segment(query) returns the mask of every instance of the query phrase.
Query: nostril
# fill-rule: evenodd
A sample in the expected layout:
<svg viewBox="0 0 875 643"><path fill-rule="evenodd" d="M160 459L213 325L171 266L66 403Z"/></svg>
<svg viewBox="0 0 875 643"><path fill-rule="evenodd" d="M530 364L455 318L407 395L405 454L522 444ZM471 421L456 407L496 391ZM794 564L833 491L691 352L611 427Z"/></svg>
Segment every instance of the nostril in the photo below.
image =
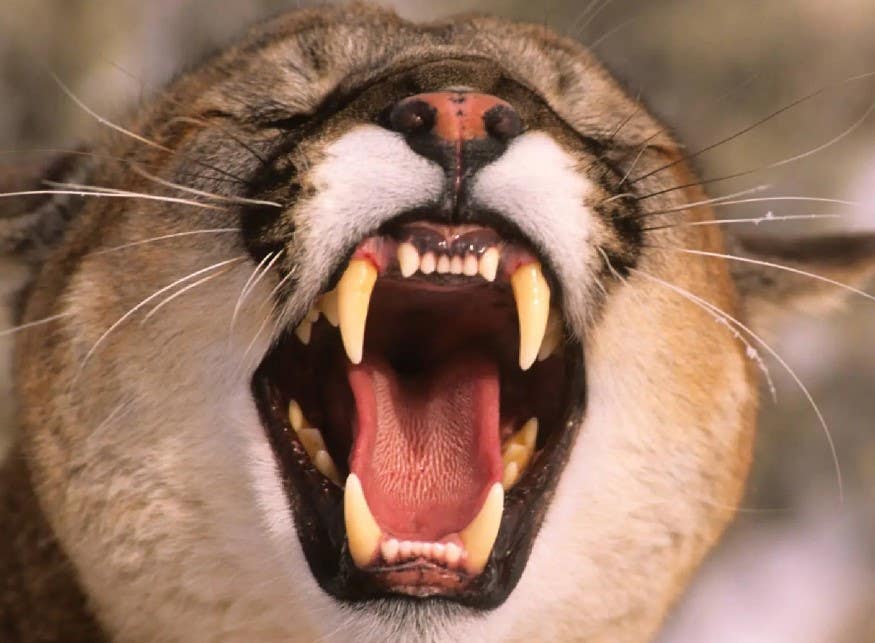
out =
<svg viewBox="0 0 875 643"><path fill-rule="evenodd" d="M484 124L487 133L496 138L505 142L519 135L522 129L522 123L520 118L516 111L508 105L498 104L486 111L483 116Z"/></svg>
<svg viewBox="0 0 875 643"><path fill-rule="evenodd" d="M391 129L405 135L431 131L435 125L437 113L437 109L422 100L414 98L404 100L395 105L389 114L389 125Z"/></svg>

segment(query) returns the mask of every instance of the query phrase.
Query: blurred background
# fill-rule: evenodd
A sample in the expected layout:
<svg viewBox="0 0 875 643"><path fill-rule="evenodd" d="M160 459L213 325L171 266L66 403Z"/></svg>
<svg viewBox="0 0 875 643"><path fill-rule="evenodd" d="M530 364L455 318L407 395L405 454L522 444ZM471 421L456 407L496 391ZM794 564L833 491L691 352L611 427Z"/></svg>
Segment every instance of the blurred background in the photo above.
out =
<svg viewBox="0 0 875 643"><path fill-rule="evenodd" d="M752 483L738 519L672 617L660 643L860 643L875 640L875 305L860 298L829 319L789 319L775 345L810 388L831 428L845 485L845 501L840 503L834 465L826 439L806 399L776 364L771 367L778 384L777 404L765 398ZM697 159L703 176L716 177L756 168L820 147L850 129L875 100L875 79L841 84L843 79L875 70L875 2L869 0L564 0L398 0L390 3L406 18L425 19L473 9L545 23L584 42L694 150L726 137L806 94L832 84L823 94ZM97 124L64 95L45 70L55 71L89 105L109 118L118 118L144 100L173 75L238 35L253 21L303 3L290 0L2 0L0 20L0 160L22 159L44 148L66 148L96 131ZM796 234L825 229L875 229L875 115L835 143L798 162L711 186L714 197L767 183L764 195L799 195L844 199L859 205L843 207L801 201L721 208L722 217L841 212L842 219L734 226L753 234ZM0 337L0 454L11 439L13 407L8 384L9 339ZM11 267L0 264L0 297L8 288ZM0 329L8 326L7 312L1 308Z"/></svg>

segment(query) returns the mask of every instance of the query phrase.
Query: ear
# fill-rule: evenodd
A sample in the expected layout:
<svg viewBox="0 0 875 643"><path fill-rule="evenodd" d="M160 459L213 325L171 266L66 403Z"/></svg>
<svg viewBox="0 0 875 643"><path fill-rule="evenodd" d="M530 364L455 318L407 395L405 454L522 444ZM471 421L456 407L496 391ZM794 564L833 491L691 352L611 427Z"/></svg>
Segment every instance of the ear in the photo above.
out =
<svg viewBox="0 0 875 643"><path fill-rule="evenodd" d="M737 238L732 242L733 254L755 261L762 261L813 274L858 289L862 289L875 273L875 234L838 235L797 238ZM786 314L798 311L818 313L834 309L849 297L860 297L849 290L821 280L790 271L742 261L732 261L732 272L741 297L745 317L756 332L768 333Z"/></svg>
<svg viewBox="0 0 875 643"><path fill-rule="evenodd" d="M83 198L71 195L36 194L24 196L0 196L0 258L23 261L32 267L41 264L50 249L60 240L70 221L81 206ZM0 164L0 195L23 192L37 192L51 190L46 182L86 183L94 165L92 157L82 150L61 154L36 162L32 161L15 164Z"/></svg>

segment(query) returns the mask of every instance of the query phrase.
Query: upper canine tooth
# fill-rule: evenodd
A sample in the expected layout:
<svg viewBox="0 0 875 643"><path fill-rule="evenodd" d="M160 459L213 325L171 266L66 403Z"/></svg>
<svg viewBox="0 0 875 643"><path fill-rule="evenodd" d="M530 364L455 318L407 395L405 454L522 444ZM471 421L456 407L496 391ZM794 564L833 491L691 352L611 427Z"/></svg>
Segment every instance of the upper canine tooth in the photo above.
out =
<svg viewBox="0 0 875 643"><path fill-rule="evenodd" d="M479 262L479 273L488 281L494 281L496 277L500 258L498 250L494 247L490 247L482 255Z"/></svg>
<svg viewBox="0 0 875 643"><path fill-rule="evenodd" d="M465 257L463 267L463 274L467 276L475 276L478 272L478 266L479 268L477 257L473 254L468 253Z"/></svg>
<svg viewBox="0 0 875 643"><path fill-rule="evenodd" d="M409 277L415 273L420 267L420 257L418 252L412 244L408 242L404 242L398 246L397 255L401 272L403 277Z"/></svg>
<svg viewBox="0 0 875 643"><path fill-rule="evenodd" d="M382 533L367 504L360 481L356 474L352 473L347 477L344 495L344 517L350 554L354 562L359 568L363 568L371 564L379 551Z"/></svg>
<svg viewBox="0 0 875 643"><path fill-rule="evenodd" d="M552 355L563 339L563 335L562 322L558 312L551 307L544 338L538 353L537 361L544 361Z"/></svg>
<svg viewBox="0 0 875 643"><path fill-rule="evenodd" d="M336 289L324 294L320 300L319 305L322 312L331 325L335 327L339 326L338 305L338 298Z"/></svg>
<svg viewBox="0 0 875 643"><path fill-rule="evenodd" d="M436 271L439 273L450 273L450 258L446 255L442 255L437 259Z"/></svg>
<svg viewBox="0 0 875 643"><path fill-rule="evenodd" d="M337 286L337 298L339 323L342 340L348 357L353 364L358 364L362 361L366 321L370 298L378 275L376 266L369 259L352 259Z"/></svg>
<svg viewBox="0 0 875 643"><path fill-rule="evenodd" d="M550 309L550 289L544 277L539 262L532 262L517 268L510 278L518 313L520 342L519 363L522 370L528 370L536 359L544 338Z"/></svg>
<svg viewBox="0 0 875 643"><path fill-rule="evenodd" d="M501 483L497 482L491 488L481 509L475 518L458 534L467 553L464 565L468 573L477 574L483 570L487 563L496 539L499 529L503 512L504 490Z"/></svg>
<svg viewBox="0 0 875 643"><path fill-rule="evenodd" d="M433 273L436 268L436 259L434 253L428 252L422 256L420 264L420 269L422 273L427 275Z"/></svg>

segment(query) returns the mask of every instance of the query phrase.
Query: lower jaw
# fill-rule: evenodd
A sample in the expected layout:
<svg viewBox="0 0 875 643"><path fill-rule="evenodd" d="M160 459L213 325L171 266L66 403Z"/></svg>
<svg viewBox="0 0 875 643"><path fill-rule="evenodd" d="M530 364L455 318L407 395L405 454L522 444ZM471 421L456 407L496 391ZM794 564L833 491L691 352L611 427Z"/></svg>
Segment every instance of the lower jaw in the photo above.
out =
<svg viewBox="0 0 875 643"><path fill-rule="evenodd" d="M585 412L586 404L585 374L581 347L573 342L566 349L564 358L568 366L567 399L571 401L559 426L552 427L536 458L518 484L507 491L500 528L488 562L480 574L469 574L463 569L452 569L420 559L394 565L359 568L350 556L344 522L343 490L316 470L284 418L288 402L272 377L270 360L266 360L253 379L253 392L266 433L274 450L301 544L313 576L324 591L341 601L355 604L380 599L412 600L423 605L434 600L449 601L477 609L492 609L502 604L516 585L522 573Z"/></svg>

